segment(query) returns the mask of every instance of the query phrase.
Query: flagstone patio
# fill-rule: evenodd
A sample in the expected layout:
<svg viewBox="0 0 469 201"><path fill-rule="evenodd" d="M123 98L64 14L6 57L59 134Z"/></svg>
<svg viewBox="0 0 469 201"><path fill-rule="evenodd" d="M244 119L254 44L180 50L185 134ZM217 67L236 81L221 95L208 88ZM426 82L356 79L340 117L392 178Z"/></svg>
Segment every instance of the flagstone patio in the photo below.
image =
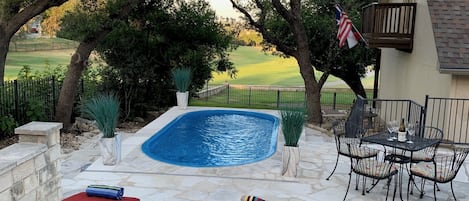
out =
<svg viewBox="0 0 469 201"><path fill-rule="evenodd" d="M122 145L123 157L121 162L115 166L105 166L93 150L78 152L82 155L63 161L63 173L62 186L64 198L78 192L84 191L87 185L96 184L116 185L124 187L126 196L138 197L143 201L167 200L175 201L222 200L227 201L231 200L236 201L243 195L255 195L270 201L285 201L302 200L306 201L343 200L348 180L349 160L344 157L341 158L336 172L329 181L325 180L333 167L337 154L332 136L307 127L300 143L301 160L299 166L299 175L295 178L284 177L280 176L281 168L281 155L283 140L283 136L279 135L278 139L277 151L272 157L256 163L233 167L211 168L197 168L177 166L153 160L145 155L141 150L140 145L171 121L182 113L205 109L222 109L215 108L189 107L185 111L174 107L134 134L125 138ZM469 166L466 158L466 163L459 172L453 186L458 200L469 201ZM360 190L354 190L355 178L346 200L384 200L386 191L384 181L363 197ZM89 160L83 155L90 155L97 159L90 166L85 166L76 174L70 173L67 168L78 159ZM441 191L437 193L438 200L452 200L452 197L449 184L439 184ZM417 195L410 195L410 200L433 200L432 185L428 185L426 194L423 199L419 199ZM277 116L279 112L271 110L254 110ZM404 200L407 186L405 181L404 194ZM91 146L97 146L91 142Z"/></svg>

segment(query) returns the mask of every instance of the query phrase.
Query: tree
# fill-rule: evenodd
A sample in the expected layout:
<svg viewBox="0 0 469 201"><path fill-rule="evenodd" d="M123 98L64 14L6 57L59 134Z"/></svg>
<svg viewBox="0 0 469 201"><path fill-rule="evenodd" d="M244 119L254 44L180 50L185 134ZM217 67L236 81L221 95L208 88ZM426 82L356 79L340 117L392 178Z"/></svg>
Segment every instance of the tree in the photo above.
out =
<svg viewBox="0 0 469 201"><path fill-rule="evenodd" d="M211 78L211 73L215 70L235 72L225 52L230 46L232 35L223 29L223 25L216 20L215 14L206 1L179 1L175 3L142 5L129 16L129 22L115 29L104 42L98 46L97 51L109 66L103 76L104 86L108 89L117 90L124 99L121 101L125 107L123 110L126 117L143 116L148 109L172 106L175 102L175 87L171 78L171 69L179 67L186 67L191 69L192 77L190 89L192 92L197 91L203 87L207 80Z"/></svg>
<svg viewBox="0 0 469 201"><path fill-rule="evenodd" d="M51 8L47 10L43 13L43 21L41 22L42 32L43 35L46 35L51 37L56 36L56 32L60 29L60 24L61 20L65 13L73 10L79 2L79 0L67 0L69 1L60 6Z"/></svg>
<svg viewBox="0 0 469 201"><path fill-rule="evenodd" d="M338 48L337 40L335 39L337 27L333 15L333 5L327 0L308 0L303 2L300 0L291 0L286 2L278 0L253 0L243 6L242 1L230 0L234 8L240 11L251 26L261 33L264 39L264 50L271 50L284 56L289 56L293 57L297 60L303 80L305 84L308 121L310 123L317 124L321 123L322 119L320 100L320 92L329 75L331 74L343 79L357 94L366 95L362 85L360 79L364 72L365 61L367 57L363 56L366 48L342 49ZM317 80L315 76L315 69L324 72L322 76ZM348 1L352 6L353 1ZM352 13L354 17L356 13Z"/></svg>
<svg viewBox="0 0 469 201"><path fill-rule="evenodd" d="M0 3L0 82L4 82L4 74L5 70L6 58L9 48L9 44L11 39L16 32L26 23L31 19L51 7L60 6L68 0L1 0Z"/></svg>
<svg viewBox="0 0 469 201"><path fill-rule="evenodd" d="M148 0L130 4L134 0L109 0L95 5L81 5L80 9L66 15L62 22L62 29L58 32L58 36L74 40L81 41L76 53L72 56L71 63L62 87L57 108L56 120L63 122L65 130L70 127L72 110L80 76L88 64L87 60L91 51L95 48L109 66L105 68L101 78L104 90L108 89L117 92L121 99L124 115L129 115L131 109L136 108L144 110L147 104L156 104L162 106L168 106L174 98L173 87L170 76L170 70L175 67L191 67L194 73L191 88L195 90L200 89L209 78L214 67L235 72L229 62L218 63L216 59L225 61L226 57L224 52L229 46L232 37L223 31L222 26L215 22L215 13L205 1L191 1L187 3L183 1L170 1Z"/></svg>
<svg viewBox="0 0 469 201"><path fill-rule="evenodd" d="M81 41L72 57L69 65L68 70L63 82L58 101L56 112L56 120L63 123L65 129L70 128L72 112L74 102L80 77L83 72L88 66L88 59L92 51L95 49L99 42L103 41L112 30L115 25L121 23L123 19L127 16L132 9L131 2L134 0L109 0L97 1L92 0L88 1L84 1L76 8L75 12L67 14L64 18L62 28L67 31L60 33L62 37Z"/></svg>

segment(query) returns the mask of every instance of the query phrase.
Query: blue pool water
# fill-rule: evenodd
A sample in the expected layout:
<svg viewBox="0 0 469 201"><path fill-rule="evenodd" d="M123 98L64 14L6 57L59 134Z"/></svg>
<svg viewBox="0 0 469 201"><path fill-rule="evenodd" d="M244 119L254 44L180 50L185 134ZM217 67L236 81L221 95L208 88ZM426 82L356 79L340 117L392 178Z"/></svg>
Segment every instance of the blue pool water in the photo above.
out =
<svg viewBox="0 0 469 201"><path fill-rule="evenodd" d="M276 148L279 123L278 118L267 114L252 112L232 110L206 110L202 111L190 112L178 117L167 125L145 142L142 146L142 151L151 158L164 162L177 165L195 167L212 167L233 166L256 162L269 157L275 152Z"/></svg>

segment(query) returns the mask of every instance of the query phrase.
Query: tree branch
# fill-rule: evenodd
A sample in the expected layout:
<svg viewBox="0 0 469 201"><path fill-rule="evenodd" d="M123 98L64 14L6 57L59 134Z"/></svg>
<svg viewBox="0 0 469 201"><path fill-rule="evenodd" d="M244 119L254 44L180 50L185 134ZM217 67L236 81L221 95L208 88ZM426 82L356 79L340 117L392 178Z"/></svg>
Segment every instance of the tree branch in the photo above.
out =
<svg viewBox="0 0 469 201"><path fill-rule="evenodd" d="M24 9L17 13L12 16L9 21L10 21L5 28L6 33L7 35L11 35L15 33L20 27L26 23L32 18L37 15L52 7L59 6L68 1L69 0L57 0L53 1L45 0L38 0L36 1L35 1L30 5L24 8Z"/></svg>
<svg viewBox="0 0 469 201"><path fill-rule="evenodd" d="M280 1L281 0L272 0L272 3L274 7L281 16L290 24L293 22L293 18L294 18L292 14L284 7ZM293 1L291 1L290 5L294 4L293 3Z"/></svg>
<svg viewBox="0 0 469 201"><path fill-rule="evenodd" d="M255 1L256 5L261 11L261 16L260 22L255 21L251 14L244 8L238 5L235 1L236 0L230 0L234 8L241 12L247 19L250 25L257 29L263 36L266 41L270 43L275 45L278 49L287 55L295 57L298 55L296 49L290 47L284 44L278 39L271 35L262 22L263 22L263 17L265 17L265 10L263 6L259 0Z"/></svg>

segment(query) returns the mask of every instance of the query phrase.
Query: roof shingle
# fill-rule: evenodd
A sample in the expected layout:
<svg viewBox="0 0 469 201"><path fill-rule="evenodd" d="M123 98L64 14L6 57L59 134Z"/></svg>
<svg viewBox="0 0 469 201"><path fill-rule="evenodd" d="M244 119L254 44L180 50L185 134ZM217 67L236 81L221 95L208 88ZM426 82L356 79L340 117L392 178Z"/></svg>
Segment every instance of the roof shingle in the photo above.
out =
<svg viewBox="0 0 469 201"><path fill-rule="evenodd" d="M469 0L454 0L450 1L444 0L428 0L428 6L432 22L440 68L442 70L453 72L458 72L469 71Z"/></svg>

